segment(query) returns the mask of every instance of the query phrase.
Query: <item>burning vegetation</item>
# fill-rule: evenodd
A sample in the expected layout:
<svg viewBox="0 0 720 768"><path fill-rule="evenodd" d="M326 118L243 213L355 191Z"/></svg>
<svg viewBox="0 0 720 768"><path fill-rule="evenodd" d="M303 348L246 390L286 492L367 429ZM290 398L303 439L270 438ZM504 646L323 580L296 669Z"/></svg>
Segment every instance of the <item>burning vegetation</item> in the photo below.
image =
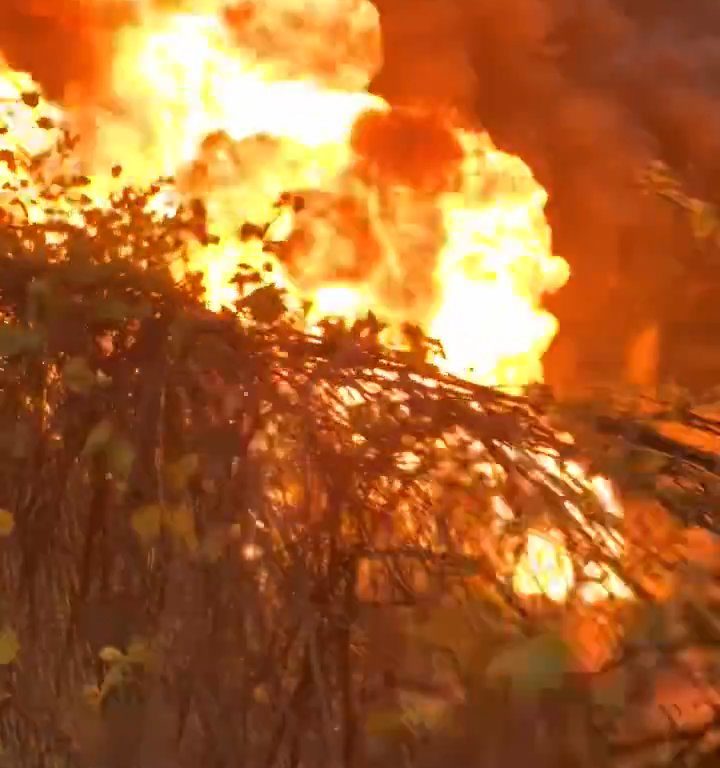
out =
<svg viewBox="0 0 720 768"><path fill-rule="evenodd" d="M541 302L570 278L567 262L553 254L544 208L548 196L521 159L500 150L460 115L413 105L394 107L365 89L382 62L377 11L362 0L232 6L208 0L197 5L139 3L116 34L111 73L112 104L92 109L48 102L30 76L4 65L0 70L0 511L2 601L0 737L10 757L23 765L145 764L282 766L427 765L459 749L483 766L524 759L502 734L530 715L540 724L528 741L536 765L599 765L638 749L638 734L623 732L618 696L649 706L647 690L632 699L649 655L687 649L694 637L683 612L709 586L714 554L692 599L686 594L652 614L672 637L625 630L646 616L648 603L676 595L674 568L690 545L668 519L668 559L650 573L642 541L625 531L625 511L614 484L577 445L541 389L542 359L558 327ZM703 451L681 455L651 469L666 487L710 485L716 473ZM634 446L668 457L678 446L655 426L633 431ZM716 722L714 709L689 740L700 755ZM595 421L615 434L627 457L627 418ZM468 720L482 711L489 727L477 735ZM546 737L573 727L578 743ZM667 738L663 729L641 728L642 739ZM717 423L696 415L698 428L710 433Z"/></svg>

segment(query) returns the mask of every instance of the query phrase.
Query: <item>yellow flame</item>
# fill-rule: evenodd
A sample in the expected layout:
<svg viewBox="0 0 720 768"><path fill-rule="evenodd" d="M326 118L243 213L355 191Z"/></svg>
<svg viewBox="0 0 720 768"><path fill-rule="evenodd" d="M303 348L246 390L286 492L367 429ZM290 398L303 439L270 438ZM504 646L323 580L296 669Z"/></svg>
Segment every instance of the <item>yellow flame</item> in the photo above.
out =
<svg viewBox="0 0 720 768"><path fill-rule="evenodd" d="M464 152L458 180L425 196L408 194L403 181L381 175L369 178L360 168L351 138L358 118L370 110L389 111L387 103L364 89L381 64L379 18L370 0L327 0L307 5L294 0L271 0L231 25L221 2L205 2L203 12L181 13L145 11L141 24L127 27L118 35L113 71L115 113L100 116L92 161L98 170L111 165L122 147L125 182L148 183L160 175L180 175L203 155L207 135L225 133L228 148L213 155L214 178L191 187L206 198L214 229L222 238L222 244L196 254L194 267L203 270L210 307L232 304L237 295L230 281L240 261L256 264L270 260L256 244L240 243L234 236L243 219L263 223L272 217L276 200L283 192L316 190L330 195L331 203L297 219L310 238L297 269L275 264L274 274L282 273L284 285L314 303L313 325L321 312L352 318L371 308L380 316L415 322L444 344L446 370L489 384L519 386L542 379L542 356L557 330L556 320L540 307L544 293L558 289L570 275L566 263L552 254L550 231L544 216L546 194L520 159L497 150L486 134L456 127L447 128ZM365 235L347 231L366 218ZM343 59L327 55L330 46L340 46ZM342 212L339 200L352 200L351 212ZM98 173L97 189L110 183Z"/></svg>
<svg viewBox="0 0 720 768"><path fill-rule="evenodd" d="M546 533L538 531L529 531L525 550L517 562L513 573L513 588L518 594L526 596L544 596L556 602L562 602L567 599L575 583L575 576L572 561L560 533L554 530Z"/></svg>

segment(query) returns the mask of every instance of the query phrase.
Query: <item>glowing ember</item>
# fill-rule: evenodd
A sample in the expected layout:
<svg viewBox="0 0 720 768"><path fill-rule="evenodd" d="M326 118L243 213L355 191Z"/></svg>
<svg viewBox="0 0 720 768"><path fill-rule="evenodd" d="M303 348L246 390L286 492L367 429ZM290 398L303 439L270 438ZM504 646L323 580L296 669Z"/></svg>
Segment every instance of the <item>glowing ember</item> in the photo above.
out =
<svg viewBox="0 0 720 768"><path fill-rule="evenodd" d="M160 9L136 0L139 21L117 33L112 74L112 112L93 111L94 136L77 150L92 182L87 194L100 205L125 184L147 186L162 176L175 179L151 203L158 214L173 217L178 201L190 197L204 200L218 244L195 246L190 265L203 275L208 305L213 309L232 306L239 294L233 279L240 264L252 264L271 282L285 289L294 308L309 304L305 326L317 332L319 320L330 315L353 319L371 310L392 325L413 321L441 342L446 356L434 362L449 372L487 384L517 388L542 379L542 357L557 331L557 321L541 307L543 296L560 288L570 276L567 263L552 254L550 230L543 212L547 196L521 159L497 150L487 135L422 110L396 110L365 89L381 64L379 18L370 0L272 0L234 4L213 0L194 3L192 13ZM28 76L4 68L0 61L0 144L1 149L29 157L48 148L56 137L32 123L41 108L55 121L87 126L87 115L22 101L22 94L36 89ZM559 535L532 531L514 573L517 592L565 600L576 583L572 562ZM33 191L28 171L0 161L0 180L25 181L30 220L42 218L30 201ZM275 221L262 240L240 234L244 221L263 225ZM602 478L590 491L623 514ZM124 164L121 178L107 171L119 160ZM302 197L303 205L289 204L287 195ZM263 240L279 246L268 253Z"/></svg>

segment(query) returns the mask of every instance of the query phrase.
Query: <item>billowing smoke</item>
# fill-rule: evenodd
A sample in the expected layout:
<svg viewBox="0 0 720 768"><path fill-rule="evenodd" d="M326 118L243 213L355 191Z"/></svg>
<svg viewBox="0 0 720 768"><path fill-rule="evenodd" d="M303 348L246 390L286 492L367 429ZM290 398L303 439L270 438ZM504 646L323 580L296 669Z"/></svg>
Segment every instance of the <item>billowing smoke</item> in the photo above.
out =
<svg viewBox="0 0 720 768"><path fill-rule="evenodd" d="M102 91L109 68L113 37L117 29L133 19L136 3L132 0L3 0L0 18L0 52L13 68L28 71L39 81L50 98L59 101L79 101L92 98Z"/></svg>
<svg viewBox="0 0 720 768"><path fill-rule="evenodd" d="M637 179L651 160L665 160L697 196L712 199L720 194L720 5L710 0L677 3L663 0L376 0L383 21L387 66L374 85L381 93L404 99L444 97L478 116L500 147L522 156L551 195L548 213L554 234L555 250L571 262L573 274L568 286L555 297L553 309L559 316L561 332L554 350L557 364L571 342L583 353L585 369L620 370L628 341L656 318L669 328L678 317L699 324L705 311L691 297L707 278L685 214L645 190Z"/></svg>

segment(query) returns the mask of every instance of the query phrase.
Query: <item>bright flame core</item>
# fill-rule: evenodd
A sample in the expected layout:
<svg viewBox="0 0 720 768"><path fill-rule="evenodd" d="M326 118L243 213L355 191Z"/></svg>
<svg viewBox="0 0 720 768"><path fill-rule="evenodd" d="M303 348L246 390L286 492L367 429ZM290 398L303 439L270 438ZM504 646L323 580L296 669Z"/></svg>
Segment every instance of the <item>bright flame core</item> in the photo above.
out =
<svg viewBox="0 0 720 768"><path fill-rule="evenodd" d="M169 217L185 196L204 200L217 244L195 247L190 266L202 273L209 307L232 306L239 294L233 279L241 263L261 268L267 280L287 290L298 306L308 300L307 329L318 332L318 321L329 315L353 320L370 310L391 324L412 321L441 342L445 357L434 362L449 372L486 384L516 388L542 380L542 358L557 330L557 320L542 308L543 295L560 289L570 276L567 263L552 253L550 229L543 212L548 197L521 159L498 150L488 136L425 110L397 110L365 89L381 64L379 18L370 0L272 0L228 6L219 0L195 3L193 13L153 10L147 2L136 1L141 21L120 31L115 45L110 110L91 109L95 136L78 151L92 180L90 194L99 205L124 184L147 186L162 176L176 179L154 204ZM577 582L570 557L555 533L531 532L514 574L516 592L564 601ZM29 77L4 67L0 58L0 122L9 128L0 135L0 149L30 157L49 148L57 136L33 124L33 105L21 104L23 94L37 89ZM262 225L275 220L266 237L283 246L268 254L261 239L239 236L243 221ZM88 125L87 113L67 112L43 101L42 110L53 121ZM24 168L3 164L0 153L0 185L9 178L24 179ZM276 203L287 192L303 197L304 207ZM27 188L28 218L41 221L43 213L32 206L33 189ZM121 180L107 172L119 159L124 166ZM596 486L597 495L608 495L605 485Z"/></svg>
<svg viewBox="0 0 720 768"><path fill-rule="evenodd" d="M384 100L364 90L381 65L379 18L369 0L327 0L308 4L292 0L273 0L264 4L242 3L229 10L219 2L206 2L202 12L173 13L144 10L141 23L120 31L113 68L114 113L99 116L91 163L98 169L110 166L122 146L124 181L147 185L159 176L177 175L179 190L203 197L222 246L197 253L194 266L204 272L209 305L216 307L232 303L237 296L230 283L239 263L269 261L256 244L241 243L235 236L243 220L264 224L276 214L275 203L284 192L302 192L308 207L292 217L287 233L289 259L274 262L273 279L316 304L313 317L329 313L350 319L370 309L391 321L412 321L439 339L445 349L444 369L486 384L520 386L543 379L541 359L557 330L556 320L541 308L543 294L559 289L570 275L566 262L552 255L550 231L543 211L547 196L520 159L497 150L487 136L420 113L414 121L415 149L410 153L409 130L398 133L391 121L379 121L359 141L353 132L361 115L390 111ZM447 144L449 156L438 156L437 146ZM341 56L328 55L338 45Z"/></svg>

